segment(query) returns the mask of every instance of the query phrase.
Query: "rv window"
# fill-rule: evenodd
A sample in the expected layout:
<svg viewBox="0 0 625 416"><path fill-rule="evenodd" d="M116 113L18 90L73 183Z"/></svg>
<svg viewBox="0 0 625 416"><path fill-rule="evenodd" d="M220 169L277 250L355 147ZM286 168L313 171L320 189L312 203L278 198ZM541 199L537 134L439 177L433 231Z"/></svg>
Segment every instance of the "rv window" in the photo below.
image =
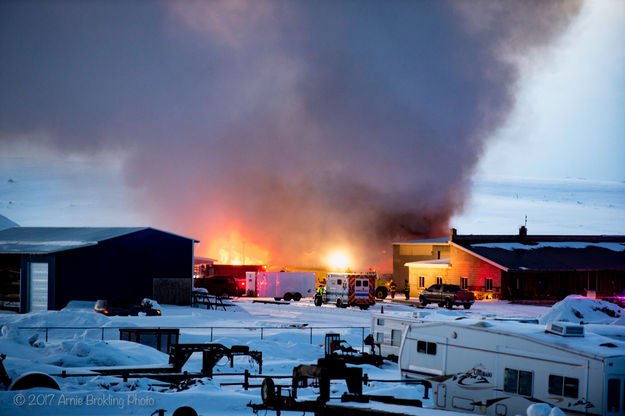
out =
<svg viewBox="0 0 625 416"><path fill-rule="evenodd" d="M384 341L384 333L378 332L376 334L376 342L383 343Z"/></svg>
<svg viewBox="0 0 625 416"><path fill-rule="evenodd" d="M357 287L361 287L361 282L360 280L356 280L355 285Z"/></svg>
<svg viewBox="0 0 625 416"><path fill-rule="evenodd" d="M565 397L576 398L578 397L579 380L577 378L573 378L565 377L564 380L564 389L563 394Z"/></svg>
<svg viewBox="0 0 625 416"><path fill-rule="evenodd" d="M553 394L555 395L562 396L563 390L563 382L564 378L562 376L550 375L549 376L549 385L548 390L549 394Z"/></svg>
<svg viewBox="0 0 625 416"><path fill-rule="evenodd" d="M510 393L517 393L518 379L518 371L513 369L506 368L504 374L504 391Z"/></svg>
<svg viewBox="0 0 625 416"><path fill-rule="evenodd" d="M380 326L384 326L385 322L384 319L380 318L378 318L377 321L377 325Z"/></svg>
<svg viewBox="0 0 625 416"><path fill-rule="evenodd" d="M506 368L504 374L504 391L506 392L513 393L526 396L532 396L533 373L526 371Z"/></svg>
<svg viewBox="0 0 625 416"><path fill-rule="evenodd" d="M365 280L363 281L362 282L362 286L364 287L368 287L368 282L369 281Z"/></svg>
<svg viewBox="0 0 625 416"><path fill-rule="evenodd" d="M607 411L609 412L620 412L620 379L608 379L608 388Z"/></svg>
<svg viewBox="0 0 625 416"><path fill-rule="evenodd" d="M532 384L533 374L530 372L521 370L519 373L519 383L518 394L526 396L532 396Z"/></svg>
<svg viewBox="0 0 625 416"><path fill-rule="evenodd" d="M417 352L420 353L432 355L436 355L436 352L437 348L436 343L429 342L423 341L418 341L417 344Z"/></svg>
<svg viewBox="0 0 625 416"><path fill-rule="evenodd" d="M395 329L391 330L391 345L394 346L400 346L401 342L401 330L398 330Z"/></svg>
<svg viewBox="0 0 625 416"><path fill-rule="evenodd" d="M573 378L554 375L549 375L549 386L548 390L550 394L551 394L573 398L577 398L579 389L579 381L577 378Z"/></svg>

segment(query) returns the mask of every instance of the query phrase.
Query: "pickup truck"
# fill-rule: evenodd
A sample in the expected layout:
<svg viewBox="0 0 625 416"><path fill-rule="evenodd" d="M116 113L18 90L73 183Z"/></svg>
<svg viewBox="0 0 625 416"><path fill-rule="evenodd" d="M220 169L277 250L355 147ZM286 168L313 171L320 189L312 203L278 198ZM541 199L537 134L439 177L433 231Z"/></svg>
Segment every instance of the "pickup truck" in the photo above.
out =
<svg viewBox="0 0 625 416"><path fill-rule="evenodd" d="M475 301L474 293L460 289L459 285L443 284L434 284L420 293L419 300L422 305L425 306L430 303L437 303L440 307L444 306L451 310L454 305L461 305L468 310Z"/></svg>

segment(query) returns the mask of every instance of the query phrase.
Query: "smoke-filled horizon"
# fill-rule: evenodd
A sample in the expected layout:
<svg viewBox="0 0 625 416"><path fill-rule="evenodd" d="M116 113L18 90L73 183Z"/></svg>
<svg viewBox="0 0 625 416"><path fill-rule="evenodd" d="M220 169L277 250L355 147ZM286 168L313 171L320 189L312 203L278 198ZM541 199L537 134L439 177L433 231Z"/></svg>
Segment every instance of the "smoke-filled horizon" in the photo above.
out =
<svg viewBox="0 0 625 416"><path fill-rule="evenodd" d="M319 266L333 250L346 250L354 260L351 267L388 266L391 241L448 234L449 218L463 206L471 173L492 131L501 126L514 104L515 85L519 75L517 58L545 46L561 35L580 9L577 1L488 2L334 1L299 2L219 0L162 2L5 2L0 5L0 86L0 144L25 139L60 153L91 155L110 151L123 157L125 179L140 197L140 207L149 221L202 240L199 254L229 260L263 261L269 264Z"/></svg>

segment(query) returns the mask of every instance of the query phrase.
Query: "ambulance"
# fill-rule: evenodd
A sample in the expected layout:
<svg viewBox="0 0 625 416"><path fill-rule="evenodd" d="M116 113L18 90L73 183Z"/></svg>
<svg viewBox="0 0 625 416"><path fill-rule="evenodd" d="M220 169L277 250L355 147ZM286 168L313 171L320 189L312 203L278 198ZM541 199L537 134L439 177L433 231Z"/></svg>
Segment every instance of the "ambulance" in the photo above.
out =
<svg viewBox="0 0 625 416"><path fill-rule="evenodd" d="M326 284L321 298L316 299L315 305L319 306L323 303L335 304L338 307L358 306L362 309L366 309L371 305L375 305L375 284L377 277L377 272L367 272L365 273L328 273L326 277Z"/></svg>

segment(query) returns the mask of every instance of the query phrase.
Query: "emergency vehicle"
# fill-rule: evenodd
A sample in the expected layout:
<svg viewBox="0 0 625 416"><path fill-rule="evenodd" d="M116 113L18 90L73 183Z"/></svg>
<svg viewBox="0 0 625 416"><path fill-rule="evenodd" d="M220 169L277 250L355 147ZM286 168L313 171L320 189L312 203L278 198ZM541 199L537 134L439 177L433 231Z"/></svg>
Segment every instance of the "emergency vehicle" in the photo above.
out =
<svg viewBox="0 0 625 416"><path fill-rule="evenodd" d="M366 309L371 305L375 305L375 300L374 295L377 276L377 272L369 272L365 273L328 273L326 277L326 283L323 294L321 298L321 302L316 302L316 306L321 306L321 303L334 303L338 307L357 306L362 309Z"/></svg>

